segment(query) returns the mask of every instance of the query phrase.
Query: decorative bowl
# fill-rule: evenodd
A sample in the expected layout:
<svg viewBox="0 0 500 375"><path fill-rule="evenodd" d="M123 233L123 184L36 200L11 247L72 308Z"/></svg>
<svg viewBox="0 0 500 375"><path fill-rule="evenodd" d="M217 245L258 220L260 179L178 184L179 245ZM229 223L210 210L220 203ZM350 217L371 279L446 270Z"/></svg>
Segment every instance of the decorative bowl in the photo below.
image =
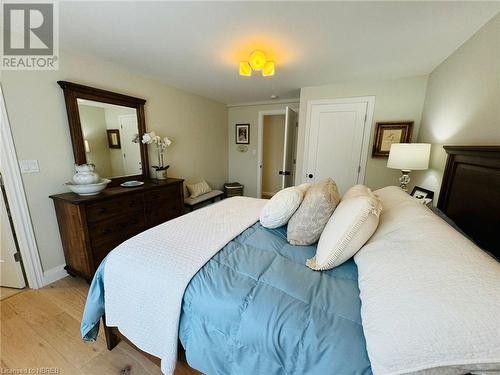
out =
<svg viewBox="0 0 500 375"><path fill-rule="evenodd" d="M144 182L140 181L133 180L131 181L127 181L120 184L120 186L125 187L136 187L144 185Z"/></svg>
<svg viewBox="0 0 500 375"><path fill-rule="evenodd" d="M103 190L105 189L107 185L112 181L108 179L100 179L99 182L91 184L75 184L70 182L66 183L66 184L71 191L79 195L83 196L87 196L99 194Z"/></svg>

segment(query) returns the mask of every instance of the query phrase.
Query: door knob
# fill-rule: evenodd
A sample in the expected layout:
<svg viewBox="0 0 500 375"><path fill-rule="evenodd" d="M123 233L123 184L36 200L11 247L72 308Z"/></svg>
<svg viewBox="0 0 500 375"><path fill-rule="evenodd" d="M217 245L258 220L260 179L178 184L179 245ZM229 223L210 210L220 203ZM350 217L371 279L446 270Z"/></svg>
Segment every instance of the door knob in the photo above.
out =
<svg viewBox="0 0 500 375"><path fill-rule="evenodd" d="M313 174L308 174L307 177L309 178L313 178Z"/></svg>

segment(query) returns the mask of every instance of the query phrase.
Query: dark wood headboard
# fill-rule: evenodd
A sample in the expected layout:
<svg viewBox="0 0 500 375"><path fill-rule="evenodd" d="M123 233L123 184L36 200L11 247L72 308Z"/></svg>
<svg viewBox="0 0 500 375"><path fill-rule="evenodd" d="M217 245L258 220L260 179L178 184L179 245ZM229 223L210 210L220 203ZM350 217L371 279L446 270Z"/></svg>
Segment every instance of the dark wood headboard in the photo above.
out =
<svg viewBox="0 0 500 375"><path fill-rule="evenodd" d="M454 221L459 227L481 247L496 256L500 260L500 146L443 146L448 155L438 202L438 208Z"/></svg>

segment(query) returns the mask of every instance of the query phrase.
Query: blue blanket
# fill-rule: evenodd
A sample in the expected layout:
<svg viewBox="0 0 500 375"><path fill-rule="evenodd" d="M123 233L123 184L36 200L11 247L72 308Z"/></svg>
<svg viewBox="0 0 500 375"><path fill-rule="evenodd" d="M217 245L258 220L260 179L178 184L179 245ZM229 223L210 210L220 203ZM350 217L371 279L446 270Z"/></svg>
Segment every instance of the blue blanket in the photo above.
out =
<svg viewBox="0 0 500 375"><path fill-rule="evenodd" d="M357 269L355 263L351 260L332 270L320 272L310 270L305 265L306 259L314 255L317 246L291 246L286 242L286 227L271 230L265 229L258 222L230 242L195 275L185 291L179 330L179 338L186 351L186 357L190 366L208 374L267 374L372 374L361 324L359 291L357 281ZM96 323L104 310L104 296L102 290L102 263L91 286L82 323L82 336L92 340L97 333Z"/></svg>

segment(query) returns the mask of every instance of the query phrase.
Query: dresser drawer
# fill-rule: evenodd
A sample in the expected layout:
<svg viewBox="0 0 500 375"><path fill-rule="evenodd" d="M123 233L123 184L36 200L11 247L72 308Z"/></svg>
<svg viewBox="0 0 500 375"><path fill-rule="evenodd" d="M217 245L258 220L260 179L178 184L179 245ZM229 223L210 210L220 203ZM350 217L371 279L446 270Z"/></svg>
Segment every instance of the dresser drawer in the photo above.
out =
<svg viewBox="0 0 500 375"><path fill-rule="evenodd" d="M177 184L163 187L161 188L155 189L145 192L144 199L145 205L149 207L153 204L167 200L179 199L179 192L180 186Z"/></svg>
<svg viewBox="0 0 500 375"><path fill-rule="evenodd" d="M108 244L120 243L134 235L144 230L145 228L144 214L142 208L141 210L133 211L125 215L121 215L102 221L89 224L89 233L92 247Z"/></svg>
<svg viewBox="0 0 500 375"><path fill-rule="evenodd" d="M162 223L168 220L172 219L181 215L182 211L182 206L180 200L175 197L170 198L172 199L160 201L154 204L150 203L146 205L146 223L147 227L151 227Z"/></svg>
<svg viewBox="0 0 500 375"><path fill-rule="evenodd" d="M134 194L126 196L107 200L106 201L98 202L87 205L86 209L87 221L90 223L108 219L117 215L121 215L125 212L128 212L143 209L144 204L143 202L143 194Z"/></svg>

